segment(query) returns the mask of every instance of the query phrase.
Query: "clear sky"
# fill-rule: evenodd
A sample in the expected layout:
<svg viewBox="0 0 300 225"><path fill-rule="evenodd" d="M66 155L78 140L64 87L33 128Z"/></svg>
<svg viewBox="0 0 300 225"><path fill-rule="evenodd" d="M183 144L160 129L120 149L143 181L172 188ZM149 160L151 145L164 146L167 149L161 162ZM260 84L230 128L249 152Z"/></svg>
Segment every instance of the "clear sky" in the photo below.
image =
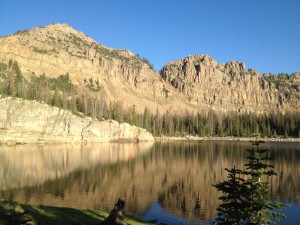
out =
<svg viewBox="0 0 300 225"><path fill-rule="evenodd" d="M0 36L12 34L18 30L26 29L36 26L45 26L51 23L66 23L78 30L83 32L98 42L110 47L127 49L149 59L158 71L165 63L194 54L208 54L214 58L220 63L224 63L234 60L244 62L248 68L253 68L262 73L300 72L300 0L167 0L72 0L68 1L60 0L0 0Z"/></svg>

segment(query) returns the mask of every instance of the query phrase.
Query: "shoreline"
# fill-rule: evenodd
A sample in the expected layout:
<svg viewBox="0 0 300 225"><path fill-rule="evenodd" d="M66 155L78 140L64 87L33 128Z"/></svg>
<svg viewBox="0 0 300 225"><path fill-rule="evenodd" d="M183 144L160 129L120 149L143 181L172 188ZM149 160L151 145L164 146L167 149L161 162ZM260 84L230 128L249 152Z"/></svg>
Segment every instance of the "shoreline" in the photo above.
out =
<svg viewBox="0 0 300 225"><path fill-rule="evenodd" d="M21 204L17 202L4 201L0 200L1 207L0 210L0 224L30 224L34 225L45 224L40 221L47 221L47 225L68 224L80 224L97 225L102 224L105 218L109 216L108 212L97 210L84 209L80 209L64 207L57 207L44 205L26 204ZM132 216L128 216L124 215L124 220L127 224L138 225L155 225L154 223L143 221L137 218Z"/></svg>
<svg viewBox="0 0 300 225"><path fill-rule="evenodd" d="M82 144L105 143L137 143L144 142L167 141L221 141L244 142L248 142L253 141L257 138L255 137L235 137L231 136L223 137L204 137L185 135L187 136L163 136L159 137L157 136L152 140L146 141L144 140L140 141L136 138L132 139L128 138L126 139L122 138L109 141L46 141L46 140L35 142L28 142L11 140L7 141L0 140L0 146L3 145L13 146L18 145L36 144L41 145L56 144L60 145L61 144ZM293 137L285 138L272 138L267 137L263 138L259 138L259 140L266 142L283 142L296 143L300 143L300 138L291 138Z"/></svg>
<svg viewBox="0 0 300 225"><path fill-rule="evenodd" d="M188 136L180 137L176 137L174 136L170 137L166 136L158 137L154 137L155 141L239 141L248 142L253 141L257 138L253 137L234 137L230 136L224 137L206 137L190 136L186 135ZM290 138L260 138L259 140L267 142L295 142L300 143L300 138L294 138L288 137Z"/></svg>

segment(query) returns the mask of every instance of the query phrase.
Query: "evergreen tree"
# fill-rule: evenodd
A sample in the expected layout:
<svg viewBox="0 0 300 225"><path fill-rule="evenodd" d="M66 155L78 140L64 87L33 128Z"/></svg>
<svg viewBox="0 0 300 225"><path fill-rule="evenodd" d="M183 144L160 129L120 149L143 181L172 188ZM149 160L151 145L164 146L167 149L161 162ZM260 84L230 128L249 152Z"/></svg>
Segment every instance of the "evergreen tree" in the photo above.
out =
<svg viewBox="0 0 300 225"><path fill-rule="evenodd" d="M267 164L266 161L273 160L267 155L270 150L264 149L259 149L259 144L264 142L257 140L253 142L254 147L247 150L248 154L247 161L245 165L245 170L238 170L234 167L232 170L226 169L229 173L228 180L215 185L214 185L218 190L223 192L223 195L219 198L223 203L217 208L218 212L218 216L215 222L218 224L272 224L271 217L278 219L285 218L285 216L281 213L275 212L276 209L283 209L285 205L281 203L269 201L269 183L262 180L263 176L271 176L276 175L271 164Z"/></svg>
<svg viewBox="0 0 300 225"><path fill-rule="evenodd" d="M208 136L214 136L215 134L216 127L217 121L215 114L213 110L210 110L208 113L207 118L207 122L206 126L207 124L206 130L207 132L206 133L210 135Z"/></svg>
<svg viewBox="0 0 300 225"><path fill-rule="evenodd" d="M244 183L247 187L246 191L244 193L244 202L248 205L246 209L249 215L247 220L247 224L269 224L273 223L270 218L270 216L278 219L286 217L283 214L275 212L276 209L283 209L285 204L273 202L268 200L269 196L269 190L270 186L269 183L262 180L263 176L272 176L277 175L273 169L273 165L267 163L267 161L273 160L267 154L271 151L267 149L259 149L259 145L262 141L257 140L252 143L255 147L247 150L249 155L247 158L247 162L245 165L246 169L242 172L249 177Z"/></svg>
<svg viewBox="0 0 300 225"><path fill-rule="evenodd" d="M143 120L143 128L144 128L149 131L151 130L151 118L149 109L147 107L144 109Z"/></svg>
<svg viewBox="0 0 300 225"><path fill-rule="evenodd" d="M87 91L85 88L82 96L83 109L82 113L83 112L86 116L88 112L88 110L89 96Z"/></svg>
<svg viewBox="0 0 300 225"><path fill-rule="evenodd" d="M157 108L155 116L155 122L156 134L157 136L161 136L162 134L162 122L161 122L162 120L158 110L158 108Z"/></svg>
<svg viewBox="0 0 300 225"><path fill-rule="evenodd" d="M101 96L101 97L98 104L98 114L97 116L98 120L102 121L103 117L104 117L106 108L106 102L103 96ZM126 121L126 118L125 119Z"/></svg>
<svg viewBox="0 0 300 225"><path fill-rule="evenodd" d="M78 112L76 101L76 96L73 95L70 99L69 102L69 108L73 114L77 114Z"/></svg>
<svg viewBox="0 0 300 225"><path fill-rule="evenodd" d="M61 107L61 99L57 88L54 92L53 96L52 97L52 106L59 107Z"/></svg>
<svg viewBox="0 0 300 225"><path fill-rule="evenodd" d="M72 84L69 73L63 74L56 78L47 78L45 74L38 76L33 72L31 78L27 79L24 78L17 62L10 59L8 65L0 62L0 94L6 96L10 96L23 98L31 100L35 100L67 109L69 109L73 112L99 119L114 119L120 122L127 122L132 125L141 126L147 129L155 136L166 135L172 136L177 135L214 136L249 136L256 132L262 132L262 136L282 136L287 137L291 136L296 137L300 137L300 113L288 112L284 114L276 113L258 115L254 113L246 113L244 114L235 112L221 113L216 114L215 110L210 110L207 114L204 112L198 112L194 114L188 111L183 114L177 114L173 111L168 111L163 114L153 112L146 108L143 113L138 112L135 106L127 107L121 102L111 102L109 106L103 95L99 101L96 94L90 94L91 87L100 89L100 84L99 80L92 77L88 78L84 78L86 89L81 90Z"/></svg>
<svg viewBox="0 0 300 225"><path fill-rule="evenodd" d="M220 183L214 186L220 191L222 191L224 195L218 198L223 202L217 209L218 213L218 217L215 222L219 224L227 225L240 224L247 218L245 207L246 206L243 202L242 197L243 199L243 193L246 188L244 184L244 180L237 175L243 174L241 170L235 168L235 165L234 168L230 169L225 168L226 171L228 171L228 180Z"/></svg>

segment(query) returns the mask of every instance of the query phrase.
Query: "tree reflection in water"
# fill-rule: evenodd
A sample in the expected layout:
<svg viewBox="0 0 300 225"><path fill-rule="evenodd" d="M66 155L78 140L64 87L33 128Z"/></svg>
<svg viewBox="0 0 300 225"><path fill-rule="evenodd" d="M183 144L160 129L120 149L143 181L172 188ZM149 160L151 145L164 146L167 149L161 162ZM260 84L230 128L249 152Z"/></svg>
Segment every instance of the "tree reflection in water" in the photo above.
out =
<svg viewBox="0 0 300 225"><path fill-rule="evenodd" d="M223 168L231 168L235 165L241 168L245 162L245 150L249 145L245 142L222 142L202 141L196 142L175 141L171 142L163 142L132 144L113 144L49 146L27 146L1 147L0 152L0 190L1 198L14 200L23 203L70 207L81 209L99 209L108 211L118 198L122 197L126 202L125 213L137 216L143 216L150 208L155 201L166 211L174 215L199 223L211 220L215 215L215 210L220 203L218 199L219 194L212 185L224 180L227 175ZM300 167L300 148L297 144L287 143L272 143L265 146L272 150L275 158L274 165L279 175L270 179L271 189L271 197L276 200L300 203L299 195Z"/></svg>

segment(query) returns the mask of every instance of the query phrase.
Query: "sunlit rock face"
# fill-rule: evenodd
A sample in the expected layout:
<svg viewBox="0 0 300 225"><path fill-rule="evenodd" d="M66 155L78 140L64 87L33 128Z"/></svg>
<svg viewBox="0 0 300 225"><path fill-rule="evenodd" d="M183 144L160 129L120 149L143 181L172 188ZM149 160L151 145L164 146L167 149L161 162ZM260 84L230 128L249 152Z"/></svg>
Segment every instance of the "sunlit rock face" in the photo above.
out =
<svg viewBox="0 0 300 225"><path fill-rule="evenodd" d="M91 79L98 82L101 90L97 93L90 91L91 95L103 96L108 101L122 101L125 106L129 106L136 105L136 110L142 112L146 106L154 111L159 107L161 110L168 109L172 99L165 99L164 86L170 87L167 83L161 81L159 74L152 69L151 66L139 57L128 50L110 48L98 43L86 35L74 29L66 24L52 24L45 27L37 27L5 37L0 37L0 62L8 64L9 60L12 59L17 61L25 78L29 80L32 75L38 76L45 74L47 77L56 78L63 74L68 73L71 81L78 89L82 89L86 86L85 81Z"/></svg>
<svg viewBox="0 0 300 225"><path fill-rule="evenodd" d="M0 38L0 62L8 64L11 59L17 61L25 78L30 81L32 75L37 76L44 74L50 78L56 78L63 74L68 73L71 81L78 90L85 91L86 83L90 79L97 81L100 88L99 92L88 91L91 96L103 97L108 101L118 101L129 107L135 105L138 112L143 112L146 107L155 114L157 108L161 114L167 110L179 113L201 111L207 112L211 109L221 112L235 111L240 112L252 112L295 111L300 111L300 74L296 73L288 78L288 82L280 88L275 85L283 82L271 82L273 75L262 76L255 69L247 69L244 63L233 61L222 65L208 55L192 55L176 61L167 63L158 74L153 70L147 61L127 50L110 48L98 43L83 33L76 30L66 24L52 24L45 27L37 27L8 36Z"/></svg>
<svg viewBox="0 0 300 225"><path fill-rule="evenodd" d="M119 141L123 140L130 141L153 141L154 139L152 135L144 129L133 126L126 123L119 123L113 120L107 121L98 121L88 117L84 118L74 115L69 111L32 101L10 98L0 98L0 142L5 143L11 142L16 143L20 142L23 143L76 142L98 142Z"/></svg>
<svg viewBox="0 0 300 225"><path fill-rule="evenodd" d="M169 83L187 98L191 104L200 106L207 109L211 108L217 111L230 112L228 111L247 112L272 112L277 111L284 112L288 110L300 111L300 96L297 89L300 84L298 79L299 75L298 73L293 74L289 80L293 81L293 85L297 88L292 88L292 85L286 87L290 87L289 92L285 93L277 89L274 83L268 81L267 77L273 75L267 75L263 76L258 72L252 69L247 69L244 63L234 61L223 64L218 63L208 55L193 55L176 61L167 63L160 71L162 78Z"/></svg>

